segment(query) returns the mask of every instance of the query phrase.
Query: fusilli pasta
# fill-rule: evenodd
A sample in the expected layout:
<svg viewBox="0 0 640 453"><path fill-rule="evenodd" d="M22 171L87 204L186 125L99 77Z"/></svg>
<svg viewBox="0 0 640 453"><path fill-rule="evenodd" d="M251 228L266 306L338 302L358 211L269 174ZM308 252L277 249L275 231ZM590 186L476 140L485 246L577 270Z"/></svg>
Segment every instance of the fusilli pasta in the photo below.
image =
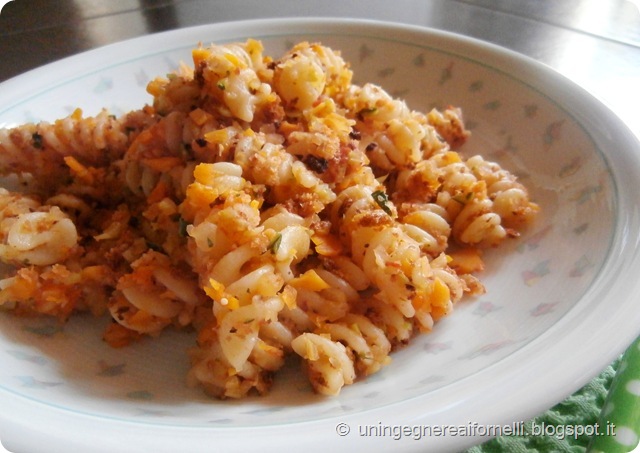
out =
<svg viewBox="0 0 640 453"><path fill-rule="evenodd" d="M104 110L95 117L83 117L80 111L53 123L29 124L0 131L0 174L33 178L27 194L0 189L0 259L15 270L0 281L0 306L17 314L46 314L64 320L77 312L108 313L112 319L103 336L112 347L122 347L174 327L196 331L188 382L219 398L241 398L253 391L264 394L288 355L300 358L315 392L330 395L388 365L393 350L408 343L417 332L427 332L465 296L485 291L475 274L483 269L481 250L518 235L534 218L538 208L512 173L478 155L468 158L456 150L469 138L458 107L419 113L375 84L353 85L351 70L338 52L317 43L298 43L277 60L265 55L259 40L194 48L192 64L147 84L152 103L117 119Z"/></svg>

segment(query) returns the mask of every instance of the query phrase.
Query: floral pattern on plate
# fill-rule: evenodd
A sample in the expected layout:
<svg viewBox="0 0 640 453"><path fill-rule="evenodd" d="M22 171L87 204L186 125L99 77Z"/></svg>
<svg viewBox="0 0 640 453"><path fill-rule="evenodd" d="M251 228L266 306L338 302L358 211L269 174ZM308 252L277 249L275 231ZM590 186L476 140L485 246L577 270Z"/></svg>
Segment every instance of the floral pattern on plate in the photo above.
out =
<svg viewBox="0 0 640 453"><path fill-rule="evenodd" d="M568 108L504 69L444 47L415 44L381 36L364 38L321 34L299 36L253 36L263 40L270 54L276 55L301 39L318 40L342 52L355 71L355 83L377 82L395 96L406 98L412 108L426 110L451 104L462 108L472 137L462 151L468 155L480 153L519 175L543 210L538 220L522 237L486 254L486 270L480 277L489 290L485 296L459 302L453 315L437 324L432 334L421 336L405 348L393 354L393 363L381 372L346 389L339 398L323 398L313 395L294 362L283 369L270 396L238 402L212 401L184 384L188 363L185 352L194 340L190 333L170 332L120 351L111 349L99 339L104 320L78 316L63 327L48 319L17 319L0 315L0 390L69 411L111 419L180 426L257 426L334 417L401 402L439 390L494 365L541 336L564 316L588 289L607 259L615 225L616 190L605 156ZM92 115L104 106L116 115L141 106L150 99L143 89L151 77L169 72L181 62L189 62L191 43L183 42L181 47L161 52L141 52L137 58L98 64L95 69L58 82L0 110L0 124L10 125L62 117L77 107Z"/></svg>

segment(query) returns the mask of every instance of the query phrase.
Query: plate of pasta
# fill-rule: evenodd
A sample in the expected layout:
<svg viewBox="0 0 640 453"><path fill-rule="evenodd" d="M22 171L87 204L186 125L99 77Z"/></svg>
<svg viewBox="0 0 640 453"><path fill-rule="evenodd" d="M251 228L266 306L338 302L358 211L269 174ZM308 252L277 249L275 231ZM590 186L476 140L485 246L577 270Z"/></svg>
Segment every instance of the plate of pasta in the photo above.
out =
<svg viewBox="0 0 640 453"><path fill-rule="evenodd" d="M292 445L311 451L353 448L446 451L468 447L496 433L495 428L526 420L558 402L602 370L637 336L640 317L632 297L639 289L640 198L629 189L640 179L640 145L620 120L585 91L539 63L496 46L441 31L378 22L328 19L277 19L216 24L172 31L100 48L24 74L0 85L0 405L0 439L13 451L209 451L213 448L271 451Z"/></svg>

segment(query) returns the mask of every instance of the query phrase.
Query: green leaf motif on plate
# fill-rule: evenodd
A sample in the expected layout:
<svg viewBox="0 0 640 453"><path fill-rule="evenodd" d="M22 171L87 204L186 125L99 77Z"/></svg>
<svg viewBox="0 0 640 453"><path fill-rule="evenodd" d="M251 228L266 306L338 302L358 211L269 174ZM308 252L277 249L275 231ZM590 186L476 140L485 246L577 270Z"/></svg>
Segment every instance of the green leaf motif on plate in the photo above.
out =
<svg viewBox="0 0 640 453"><path fill-rule="evenodd" d="M152 400L155 396L150 392L146 390L136 390L138 391L134 391L127 393L127 397L132 399L143 400Z"/></svg>
<svg viewBox="0 0 640 453"><path fill-rule="evenodd" d="M535 265L532 269L523 271L522 274L523 280L527 286L531 286L537 283L541 277L549 274L550 272L549 266L550 260L548 259L542 261Z"/></svg>
<svg viewBox="0 0 640 453"><path fill-rule="evenodd" d="M63 332L63 328L59 325L45 325L41 326L33 327L27 326L23 327L23 331L24 330L42 337L52 337L59 333Z"/></svg>
<svg viewBox="0 0 640 453"><path fill-rule="evenodd" d="M19 360L39 365L44 365L48 362L45 358L39 355L29 354L25 352L17 350L7 350L6 352L10 355Z"/></svg>
<svg viewBox="0 0 640 453"><path fill-rule="evenodd" d="M365 44L360 45L359 54L359 58L360 62L362 62L369 58L374 54L374 50L369 47Z"/></svg>
<svg viewBox="0 0 640 453"><path fill-rule="evenodd" d="M543 135L543 142L547 150L556 142L561 138L562 133L562 129L565 121L563 120L553 122L547 126Z"/></svg>
<svg viewBox="0 0 640 453"><path fill-rule="evenodd" d="M113 79L109 77L101 77L99 81L92 91L97 94L101 94L106 92L112 89L113 87Z"/></svg>
<svg viewBox="0 0 640 453"><path fill-rule="evenodd" d="M594 266L590 261L586 255L583 255L574 265L570 273L570 277L580 277L584 275L587 270Z"/></svg>
<svg viewBox="0 0 640 453"><path fill-rule="evenodd" d="M599 194L603 191L603 186L600 184L588 186L581 190L577 195L573 197L573 201L580 205L592 200Z"/></svg>
<svg viewBox="0 0 640 453"><path fill-rule="evenodd" d="M98 365L100 370L96 375L103 377L112 377L122 375L124 372L125 365L127 364L121 363L115 365L111 365L107 363L102 360L99 360Z"/></svg>
<svg viewBox="0 0 640 453"><path fill-rule="evenodd" d="M482 80L478 80L473 82L469 85L469 91L472 92L477 92L481 91L484 86L484 82Z"/></svg>
<svg viewBox="0 0 640 453"><path fill-rule="evenodd" d="M59 382L55 382L40 380L32 376L15 376L21 382L23 387L35 389L45 389L62 385L63 384Z"/></svg>
<svg viewBox="0 0 640 453"><path fill-rule="evenodd" d="M498 100L494 100L486 103L483 106L484 109L490 111L494 111L498 110L501 106L502 105L500 101Z"/></svg>
<svg viewBox="0 0 640 453"><path fill-rule="evenodd" d="M572 175L578 172L582 166L582 162L580 158L576 157L570 162L562 167L561 168L559 173L559 177L564 178Z"/></svg>
<svg viewBox="0 0 640 453"><path fill-rule="evenodd" d="M523 108L524 112L524 116L527 118L531 118L535 117L537 113L539 108L537 104L527 104L526 106L525 104Z"/></svg>
<svg viewBox="0 0 640 453"><path fill-rule="evenodd" d="M453 72L454 64L455 63L451 62L446 67L442 69L439 81L439 85L443 85L453 77Z"/></svg>
<svg viewBox="0 0 640 453"><path fill-rule="evenodd" d="M556 303L542 303L533 308L530 312L531 316L535 317L545 315L551 313L555 308L558 304Z"/></svg>

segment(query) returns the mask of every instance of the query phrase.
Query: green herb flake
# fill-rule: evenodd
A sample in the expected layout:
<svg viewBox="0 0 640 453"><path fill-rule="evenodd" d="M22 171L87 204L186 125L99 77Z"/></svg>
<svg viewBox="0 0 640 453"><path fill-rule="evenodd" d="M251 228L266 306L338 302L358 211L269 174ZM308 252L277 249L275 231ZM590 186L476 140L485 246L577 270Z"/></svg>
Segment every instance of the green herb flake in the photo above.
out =
<svg viewBox="0 0 640 453"><path fill-rule="evenodd" d="M272 251L271 252L271 253L276 254L278 251L282 241L282 234L278 233L270 243L268 246L268 250Z"/></svg>
<svg viewBox="0 0 640 453"><path fill-rule="evenodd" d="M358 113L360 116L369 115L376 113L378 109L376 107L372 107L370 108L365 108L361 109Z"/></svg>
<svg viewBox="0 0 640 453"><path fill-rule="evenodd" d="M189 224L187 221L185 221L181 216L178 220L178 233L180 237L185 238L187 235L187 228Z"/></svg>
<svg viewBox="0 0 640 453"><path fill-rule="evenodd" d="M379 190L372 193L372 197L379 207L384 210L387 214L391 216L392 212L389 206L388 205L389 200L387 194L383 191Z"/></svg>
<svg viewBox="0 0 640 453"><path fill-rule="evenodd" d="M463 205L465 205L469 202L474 198L474 193L472 192L469 192L465 193L461 193L453 197L452 196L452 200L457 202Z"/></svg>
<svg viewBox="0 0 640 453"><path fill-rule="evenodd" d="M147 240L146 243L147 247L152 250L158 252L163 252L163 250L161 246L157 244Z"/></svg>
<svg viewBox="0 0 640 453"><path fill-rule="evenodd" d="M224 91L226 88L225 84L222 82L218 82L217 84L217 88L221 90L222 91Z"/></svg>
<svg viewBox="0 0 640 453"><path fill-rule="evenodd" d="M43 147L43 139L42 135L36 132L32 134L32 138L33 146L38 149L42 149Z"/></svg>

